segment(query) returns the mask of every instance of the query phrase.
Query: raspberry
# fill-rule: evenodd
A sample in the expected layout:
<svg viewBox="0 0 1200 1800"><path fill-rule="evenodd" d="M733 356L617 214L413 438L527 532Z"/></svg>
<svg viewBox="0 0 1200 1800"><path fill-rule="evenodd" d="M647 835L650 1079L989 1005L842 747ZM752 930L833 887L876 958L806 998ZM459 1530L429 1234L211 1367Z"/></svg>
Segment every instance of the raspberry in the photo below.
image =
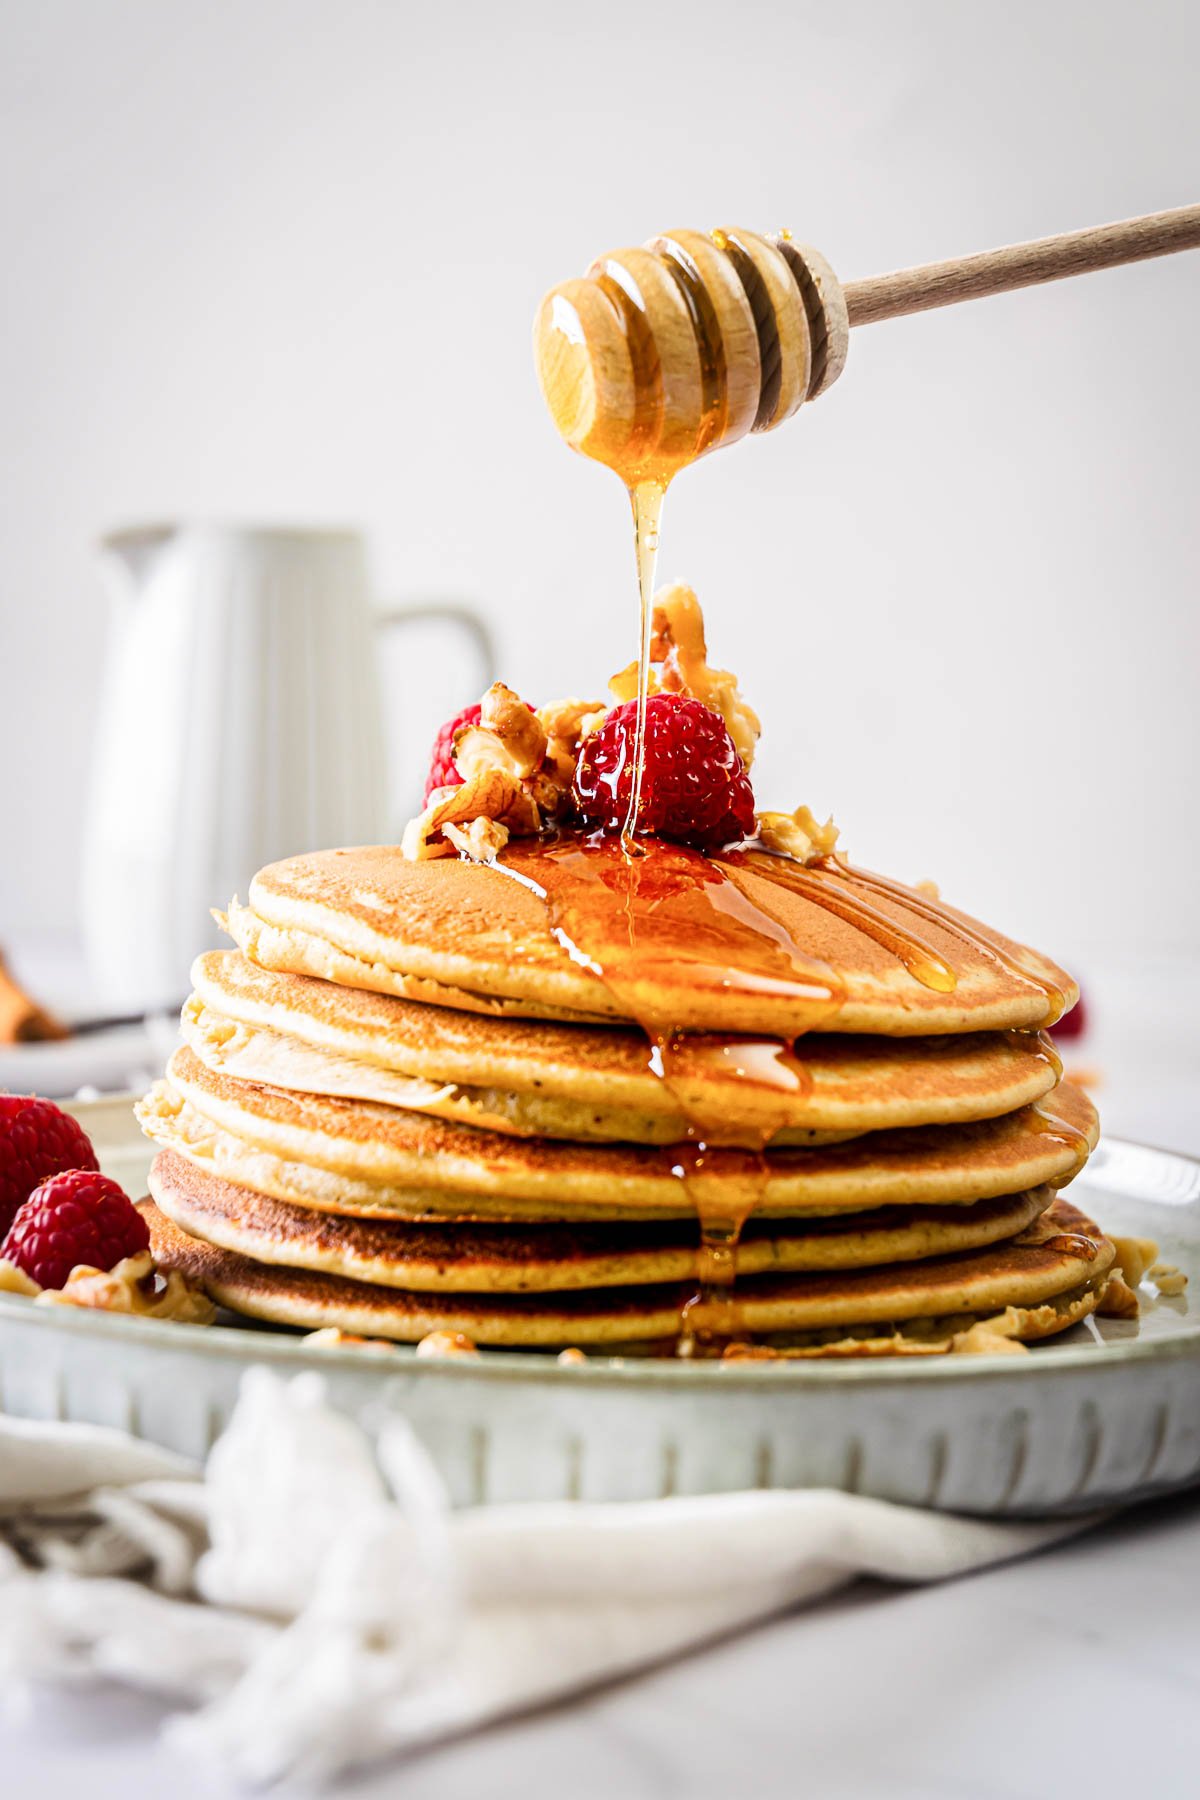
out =
<svg viewBox="0 0 1200 1800"><path fill-rule="evenodd" d="M481 705L477 703L463 709L442 725L435 737L424 795L425 805L433 792L438 787L463 785L463 779L454 762L453 755L454 737L463 726L480 723L482 713ZM528 709L532 713L536 709L529 704Z"/></svg>
<svg viewBox="0 0 1200 1800"><path fill-rule="evenodd" d="M72 1270L81 1263L108 1272L124 1259L148 1251L150 1239L146 1222L117 1183L93 1170L76 1170L54 1175L37 1188L21 1206L0 1248L0 1260L11 1260L44 1289L60 1289L66 1282Z"/></svg>
<svg viewBox="0 0 1200 1800"><path fill-rule="evenodd" d="M1082 1037L1088 1030L1090 1022L1087 1007L1081 990L1079 1001L1051 1028L1053 1036L1058 1039L1071 1040Z"/></svg>
<svg viewBox="0 0 1200 1800"><path fill-rule="evenodd" d="M425 804L434 790L440 787L462 785L463 778L456 768L453 758L453 742L456 734L463 726L480 723L482 707L477 703L463 709L440 727L434 741L424 796Z"/></svg>
<svg viewBox="0 0 1200 1800"><path fill-rule="evenodd" d="M69 1169L98 1169L98 1164L90 1141L80 1125L50 1101L36 1096L0 1094L0 1239L6 1234L19 1208L38 1185L53 1174Z"/></svg>
<svg viewBox="0 0 1200 1800"><path fill-rule="evenodd" d="M753 833L755 826L754 795L744 766L721 716L697 699L666 692L647 699L645 757L637 832L683 841L699 848L715 848ZM573 791L577 809L585 824L614 832L624 825L632 787L637 703L631 700L611 710L602 726L585 738L578 761Z"/></svg>

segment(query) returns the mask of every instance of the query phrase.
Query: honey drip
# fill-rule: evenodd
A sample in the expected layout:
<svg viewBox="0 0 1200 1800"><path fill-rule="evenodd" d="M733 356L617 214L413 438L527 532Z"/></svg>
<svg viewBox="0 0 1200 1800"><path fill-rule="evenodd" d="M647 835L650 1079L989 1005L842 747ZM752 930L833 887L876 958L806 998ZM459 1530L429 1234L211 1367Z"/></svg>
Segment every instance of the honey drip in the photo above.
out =
<svg viewBox="0 0 1200 1800"><path fill-rule="evenodd" d="M831 858L809 869L785 859L756 853L727 852L724 860L793 892L849 924L897 958L913 977L932 991L947 993L957 988L957 975L926 939L904 927L847 887L840 887L829 879L829 870L845 871Z"/></svg>
<svg viewBox="0 0 1200 1800"><path fill-rule="evenodd" d="M1067 995L1057 984L1031 968L982 927L970 925L943 904L886 877L854 867L847 867L835 858L826 858L819 866L831 873L839 875L881 895L893 898L919 917L940 927L963 943L969 945L1023 980L1041 989L1047 1001L1048 1013L1043 1025L1051 1026L1061 1018L1067 1006Z"/></svg>
<svg viewBox="0 0 1200 1800"><path fill-rule="evenodd" d="M1031 1106L1029 1122L1032 1130L1037 1134L1054 1140L1071 1152L1074 1164L1067 1174L1055 1179L1054 1186L1065 1186L1080 1174L1089 1158L1091 1146L1087 1134L1056 1111L1053 1094Z"/></svg>
<svg viewBox="0 0 1200 1800"><path fill-rule="evenodd" d="M649 689L653 618L653 599L659 540L659 531L665 486L646 480L629 489L633 509L639 592L639 644L637 704L630 797L622 834L622 843L627 853L637 853L636 834L639 822L645 755L646 714Z"/></svg>
<svg viewBox="0 0 1200 1800"><path fill-rule="evenodd" d="M649 1040L648 1066L667 1086L686 1122L685 1140L660 1151L666 1167L683 1185L699 1224L698 1291L682 1305L678 1350L683 1354L709 1353L738 1329L736 1298L732 1293L740 1231L764 1196L771 1175L764 1151L810 1086L809 1072L788 1041L768 1037L679 1031L668 996L674 987L693 995L784 999L801 1031L827 1025L843 1002L841 983L828 966L805 955L778 921L754 902L721 864L685 847L650 839L632 856L616 839L564 837L531 853L512 845L498 867L544 897L554 934L573 958L599 976L626 1016L636 1019ZM709 1077L732 1075L752 1102L739 1110Z"/></svg>

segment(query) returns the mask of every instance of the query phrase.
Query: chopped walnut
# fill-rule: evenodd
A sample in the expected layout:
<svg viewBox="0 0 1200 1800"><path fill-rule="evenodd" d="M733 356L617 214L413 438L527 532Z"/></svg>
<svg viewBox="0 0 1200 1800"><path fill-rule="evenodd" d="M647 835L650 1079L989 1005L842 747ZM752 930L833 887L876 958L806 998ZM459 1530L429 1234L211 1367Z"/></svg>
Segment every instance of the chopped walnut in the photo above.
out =
<svg viewBox="0 0 1200 1800"><path fill-rule="evenodd" d="M515 776L498 768L474 772L461 786L435 789L424 811L406 825L401 842L402 854L410 861L426 860L453 853L454 845L445 837L446 824L471 826L477 820L488 820L503 826L512 835L534 835L542 824L538 808Z"/></svg>
<svg viewBox="0 0 1200 1800"><path fill-rule="evenodd" d="M1100 1316L1129 1319L1136 1319L1140 1314L1140 1301L1137 1292L1127 1281L1117 1267L1109 1276L1097 1302L1096 1311Z"/></svg>
<svg viewBox="0 0 1200 1800"><path fill-rule="evenodd" d="M537 715L531 711L514 691L497 680L482 698L480 722L460 728L454 739L454 762L466 780L474 773L500 769L523 781L540 769L546 748L546 733Z"/></svg>
<svg viewBox="0 0 1200 1800"><path fill-rule="evenodd" d="M1023 1318L1022 1311L1009 1305L1002 1314L977 1320L965 1330L952 1335L949 1341L949 1351L954 1354L1000 1354L1025 1353L1028 1346L1014 1335L1022 1328Z"/></svg>
<svg viewBox="0 0 1200 1800"><path fill-rule="evenodd" d="M211 1325L217 1313L211 1300L176 1270L157 1275L149 1251L124 1260L107 1272L83 1264L76 1267L61 1290L36 1291L38 1305L65 1305L127 1314L143 1318L197 1325Z"/></svg>
<svg viewBox="0 0 1200 1800"><path fill-rule="evenodd" d="M477 1345L463 1333L438 1329L430 1332L417 1343L415 1354L422 1359L461 1356L473 1356L479 1354Z"/></svg>
<svg viewBox="0 0 1200 1800"><path fill-rule="evenodd" d="M479 863L493 862L508 842L510 834L507 827L495 820L479 817L464 828L447 822L442 828L443 834L454 847L460 856Z"/></svg>
<svg viewBox="0 0 1200 1800"><path fill-rule="evenodd" d="M757 715L742 697L733 673L709 667L702 611L694 590L679 583L658 590L652 617L651 668L650 693L671 692L686 695L703 702L722 717L746 769L750 769L762 727ZM608 686L616 704L637 697L638 667L636 661L614 677Z"/></svg>
<svg viewBox="0 0 1200 1800"><path fill-rule="evenodd" d="M537 716L546 734L546 747L543 763L543 772L546 778L554 782L561 793L568 792L573 781L582 740L602 724L606 716L606 709L601 703L576 699L565 699L541 708Z"/></svg>
<svg viewBox="0 0 1200 1800"><path fill-rule="evenodd" d="M1175 1265L1164 1263L1154 1263L1149 1272L1150 1278L1155 1284L1160 1295L1168 1297L1177 1297L1183 1294L1188 1284L1188 1276Z"/></svg>
<svg viewBox="0 0 1200 1800"><path fill-rule="evenodd" d="M313 1348L340 1348L351 1347L376 1352L394 1353L398 1347L390 1340L366 1338L345 1332L336 1327L325 1327L306 1334L301 1341Z"/></svg>
<svg viewBox="0 0 1200 1800"><path fill-rule="evenodd" d="M5 1259L0 1259L0 1293L11 1293L26 1297L37 1297L43 1290L15 1264Z"/></svg>
<svg viewBox="0 0 1200 1800"><path fill-rule="evenodd" d="M1158 1257L1158 1242L1145 1238L1116 1236L1112 1240L1116 1250L1115 1264L1130 1287L1137 1287Z"/></svg>
<svg viewBox="0 0 1200 1800"><path fill-rule="evenodd" d="M951 1354L1028 1354L1028 1347L1024 1342L998 1331L988 1329L987 1322L980 1322L952 1338L949 1347Z"/></svg>
<svg viewBox="0 0 1200 1800"><path fill-rule="evenodd" d="M561 1365L572 1365L584 1363L588 1360L585 1352L574 1346L564 1348L557 1356L556 1361Z"/></svg>
<svg viewBox="0 0 1200 1800"><path fill-rule="evenodd" d="M833 854L840 833L830 817L822 826L807 806L800 806L791 814L768 812L758 814L759 840L765 849L805 864Z"/></svg>

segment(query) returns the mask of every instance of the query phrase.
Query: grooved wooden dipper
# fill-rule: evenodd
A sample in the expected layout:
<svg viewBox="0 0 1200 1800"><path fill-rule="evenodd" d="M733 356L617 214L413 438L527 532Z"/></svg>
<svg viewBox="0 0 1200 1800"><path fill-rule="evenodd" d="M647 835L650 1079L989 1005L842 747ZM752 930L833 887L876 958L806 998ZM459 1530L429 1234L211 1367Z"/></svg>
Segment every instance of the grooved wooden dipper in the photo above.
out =
<svg viewBox="0 0 1200 1800"><path fill-rule="evenodd" d="M835 381L845 363L852 327L1200 246L1200 206L1191 206L841 285L823 256L784 233L768 238L740 228L674 232L597 259L584 277L560 283L544 298L535 321L534 342L539 382L559 432L573 448L615 469L631 487L648 481L664 487L677 470L712 448L778 425Z"/></svg>

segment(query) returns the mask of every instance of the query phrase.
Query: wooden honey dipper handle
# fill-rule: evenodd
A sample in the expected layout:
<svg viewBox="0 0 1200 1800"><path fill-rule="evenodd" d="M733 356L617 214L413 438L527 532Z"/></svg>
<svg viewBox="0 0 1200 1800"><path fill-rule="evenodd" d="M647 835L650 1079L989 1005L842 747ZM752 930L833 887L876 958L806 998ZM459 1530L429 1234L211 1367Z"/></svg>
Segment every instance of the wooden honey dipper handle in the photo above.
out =
<svg viewBox="0 0 1200 1800"><path fill-rule="evenodd" d="M1152 258L1200 246L1200 206L1187 206L955 259L928 264L847 284L843 289L850 327L863 325Z"/></svg>

